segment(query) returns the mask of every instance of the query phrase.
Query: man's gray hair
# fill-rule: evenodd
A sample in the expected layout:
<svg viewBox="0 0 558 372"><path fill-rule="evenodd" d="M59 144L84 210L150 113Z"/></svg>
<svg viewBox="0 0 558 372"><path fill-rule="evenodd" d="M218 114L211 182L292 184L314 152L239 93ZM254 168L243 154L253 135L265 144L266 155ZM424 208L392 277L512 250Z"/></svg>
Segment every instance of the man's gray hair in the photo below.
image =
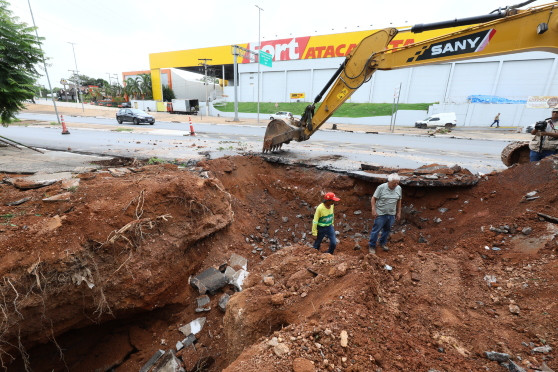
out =
<svg viewBox="0 0 558 372"><path fill-rule="evenodd" d="M397 173L393 173L389 175L387 179L389 181L387 182L396 181L400 181L400 177Z"/></svg>

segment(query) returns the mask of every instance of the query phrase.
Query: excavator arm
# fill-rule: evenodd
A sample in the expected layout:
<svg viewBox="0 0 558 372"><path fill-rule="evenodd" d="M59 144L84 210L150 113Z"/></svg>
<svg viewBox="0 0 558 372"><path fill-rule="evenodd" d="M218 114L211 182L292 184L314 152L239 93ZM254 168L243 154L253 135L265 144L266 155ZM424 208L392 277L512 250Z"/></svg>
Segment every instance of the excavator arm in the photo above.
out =
<svg viewBox="0 0 558 372"><path fill-rule="evenodd" d="M535 1L530 0L487 15L426 25L415 25L410 31L415 33L433 29L440 29L472 24L473 26L435 38L388 50L389 42L400 32L395 28L387 28L376 32L364 38L350 54L311 104L307 106L300 120L285 121L276 119L269 123L265 134L263 148L264 152L276 150L293 140L302 141L308 140L360 86L369 81L375 71L395 69L506 54L537 50L558 53L558 2L521 10L517 8ZM326 96L318 108L315 107L327 91Z"/></svg>

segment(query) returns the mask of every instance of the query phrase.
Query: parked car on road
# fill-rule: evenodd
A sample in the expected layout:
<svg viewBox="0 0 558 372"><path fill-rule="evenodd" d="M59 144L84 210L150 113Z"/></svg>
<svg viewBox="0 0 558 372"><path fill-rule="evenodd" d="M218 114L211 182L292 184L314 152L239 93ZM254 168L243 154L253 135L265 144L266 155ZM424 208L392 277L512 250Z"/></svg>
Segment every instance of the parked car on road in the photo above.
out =
<svg viewBox="0 0 558 372"><path fill-rule="evenodd" d="M270 120L279 119L285 119L289 120L293 119L293 116L291 112L280 111L275 113L270 116Z"/></svg>
<svg viewBox="0 0 558 372"><path fill-rule="evenodd" d="M151 115L143 111L138 109L128 108L122 108L117 112L116 117L117 123L121 124L124 122L132 122L137 125L141 123L147 123L151 125L155 124L155 118Z"/></svg>
<svg viewBox="0 0 558 372"><path fill-rule="evenodd" d="M456 121L456 114L453 112L449 113L443 113L435 114L423 120L420 120L415 123L415 127L417 128L440 127L440 126L448 128L455 127L457 122Z"/></svg>

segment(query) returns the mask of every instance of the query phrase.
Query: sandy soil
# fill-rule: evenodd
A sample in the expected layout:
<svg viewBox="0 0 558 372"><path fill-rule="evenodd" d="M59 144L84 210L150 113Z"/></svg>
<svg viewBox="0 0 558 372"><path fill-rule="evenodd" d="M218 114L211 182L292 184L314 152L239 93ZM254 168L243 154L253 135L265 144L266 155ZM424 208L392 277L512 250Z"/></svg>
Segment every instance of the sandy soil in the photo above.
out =
<svg viewBox="0 0 558 372"><path fill-rule="evenodd" d="M186 371L503 371L507 369L485 357L486 350L506 353L522 368L558 368L556 349L558 343L557 226L536 214L558 216L557 159L516 166L500 173L488 174L473 188L404 188L404 219L395 226L389 252L367 253L367 238L371 225L369 199L377 185L324 171L271 164L256 156L225 158L203 162L187 170L173 165L105 164L119 168L73 176L80 184L57 183L38 189L21 190L25 178L7 174L0 186L0 295L0 359L7 370L60 371L138 371L157 350L171 350L184 336L177 329L200 316L208 318L194 345L176 352ZM188 278L210 267L221 267L234 252L247 258L249 275L241 293L229 285L211 296L211 311L200 314L195 312L197 292L188 282ZM336 207L336 228L340 242L334 256L312 250L310 230L313 213L325 191L333 191L342 198ZM224 314L216 305L223 292L232 296ZM532 351L545 345L553 349L547 352ZM18 205L6 205L24 198L30 199ZM59 194L59 202L44 200Z"/></svg>

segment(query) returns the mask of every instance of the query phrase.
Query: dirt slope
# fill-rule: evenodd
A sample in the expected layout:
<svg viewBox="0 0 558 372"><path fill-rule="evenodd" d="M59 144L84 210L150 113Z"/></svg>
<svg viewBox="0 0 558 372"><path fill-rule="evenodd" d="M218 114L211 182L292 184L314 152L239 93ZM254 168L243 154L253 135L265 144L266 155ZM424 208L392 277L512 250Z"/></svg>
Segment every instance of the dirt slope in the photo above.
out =
<svg viewBox="0 0 558 372"><path fill-rule="evenodd" d="M177 328L202 315L194 313L196 293L188 284L188 277L208 267L219 267L234 252L248 258L249 276L244 290L233 295L224 314L217 309L218 294L211 297L211 310L194 346L177 352L187 371L304 371L308 370L357 371L451 371L506 370L483 356L484 351L508 352L522 367L540 367L543 363L558 370L556 358L558 305L555 224L539 219L537 212L558 217L556 161L549 159L536 164L527 164L485 177L471 189L404 188L404 220L396 226L389 252L367 253L367 235L371 227L369 199L377 185L333 173L267 163L258 157L232 157L199 163L197 169L183 170L170 165L142 167L116 177L109 172L81 175L80 185L70 190L69 202L45 203L42 198L63 192L60 182L42 189L22 191L6 183L0 184L0 229L2 317L2 351L13 356L26 349L31 370L137 371L159 349L170 349L184 337ZM334 256L315 252L308 246L313 240L309 232L314 209L324 191L333 191L343 199L336 206L336 224L340 242ZM3 353L2 359L11 371L23 369L25 362ZM548 354L532 352L533 347L549 345L554 349ZM32 199L18 206L4 205L27 196ZM524 195L537 190L529 201ZM129 226L120 236L114 232ZM232 287L223 290L232 295Z"/></svg>

